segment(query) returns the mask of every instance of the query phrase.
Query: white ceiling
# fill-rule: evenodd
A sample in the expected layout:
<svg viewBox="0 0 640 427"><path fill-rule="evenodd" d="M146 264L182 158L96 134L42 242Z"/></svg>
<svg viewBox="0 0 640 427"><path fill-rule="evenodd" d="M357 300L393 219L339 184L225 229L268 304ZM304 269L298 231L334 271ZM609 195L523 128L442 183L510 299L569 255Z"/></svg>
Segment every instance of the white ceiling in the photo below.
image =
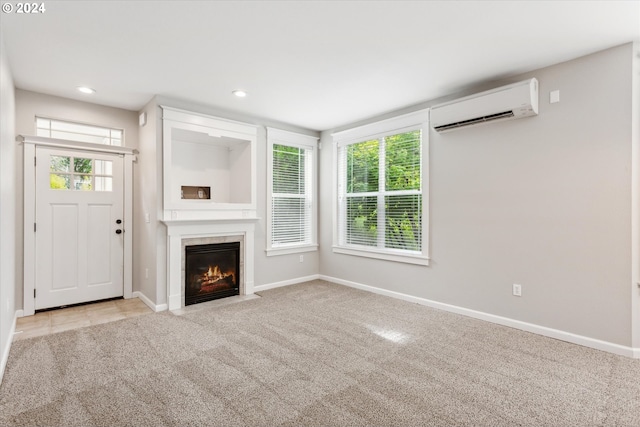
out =
<svg viewBox="0 0 640 427"><path fill-rule="evenodd" d="M630 41L640 41L640 1L217 1L45 1L46 12L39 15L2 13L0 19L4 43L17 88L139 111L155 94L172 97L316 130L325 130L463 90L470 85L498 79L567 60ZM80 84L96 89L98 93L88 96L75 91ZM242 100L230 95L234 89L245 89L250 95Z"/></svg>

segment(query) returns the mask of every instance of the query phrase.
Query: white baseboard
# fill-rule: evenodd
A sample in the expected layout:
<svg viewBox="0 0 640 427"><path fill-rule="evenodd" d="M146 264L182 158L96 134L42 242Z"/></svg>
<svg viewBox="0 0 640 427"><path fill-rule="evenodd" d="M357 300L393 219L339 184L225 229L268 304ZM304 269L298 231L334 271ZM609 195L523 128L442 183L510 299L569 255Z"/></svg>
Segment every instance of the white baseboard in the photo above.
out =
<svg viewBox="0 0 640 427"><path fill-rule="evenodd" d="M291 285L305 282L319 279L321 276L318 274L313 275L277 282L272 283L258 286L254 286L254 293L280 287L287 286Z"/></svg>
<svg viewBox="0 0 640 427"><path fill-rule="evenodd" d="M9 355L11 347L13 341L13 337L15 333L16 327L17 318L22 317L22 310L17 310L14 315L14 317L8 335L7 343L5 344L5 348L2 349L2 357L0 361L0 384L1 384L8 360ZM21 315L18 316L19 312Z"/></svg>
<svg viewBox="0 0 640 427"><path fill-rule="evenodd" d="M135 291L132 293L132 297L137 297L155 312L158 312L167 310L168 308L167 304L159 304L157 305L152 302L148 297L141 292L139 291Z"/></svg>
<svg viewBox="0 0 640 427"><path fill-rule="evenodd" d="M628 357L636 358L640 358L640 348L634 348L571 333L496 315L491 314L410 295L375 287L320 274L320 279L346 286L379 294L458 314L502 325L556 339Z"/></svg>

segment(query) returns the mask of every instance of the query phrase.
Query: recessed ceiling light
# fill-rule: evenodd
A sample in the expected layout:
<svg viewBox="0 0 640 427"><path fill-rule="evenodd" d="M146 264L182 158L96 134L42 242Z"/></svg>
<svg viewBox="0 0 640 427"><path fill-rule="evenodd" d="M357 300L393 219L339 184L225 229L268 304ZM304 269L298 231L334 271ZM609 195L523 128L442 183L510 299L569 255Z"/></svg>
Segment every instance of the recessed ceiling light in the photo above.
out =
<svg viewBox="0 0 640 427"><path fill-rule="evenodd" d="M83 86L79 86L78 88L77 86L77 90L83 93L88 94L92 94L96 92L94 89L87 87Z"/></svg>
<svg viewBox="0 0 640 427"><path fill-rule="evenodd" d="M235 90L232 92L235 96L240 97L246 97L247 95L247 93L245 91L241 90Z"/></svg>

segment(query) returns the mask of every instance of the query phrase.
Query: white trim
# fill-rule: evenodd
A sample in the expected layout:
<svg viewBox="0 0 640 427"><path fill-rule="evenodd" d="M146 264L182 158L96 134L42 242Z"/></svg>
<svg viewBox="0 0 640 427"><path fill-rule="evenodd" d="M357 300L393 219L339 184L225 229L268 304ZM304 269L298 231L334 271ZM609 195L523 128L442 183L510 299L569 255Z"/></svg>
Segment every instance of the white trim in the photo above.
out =
<svg viewBox="0 0 640 427"><path fill-rule="evenodd" d="M123 161L123 172L124 176L123 193L123 217L124 221L123 228L125 232L123 236L124 241L123 254L123 297L127 299L132 297L133 283L133 237L134 233L133 210L133 155L125 155Z"/></svg>
<svg viewBox="0 0 640 427"><path fill-rule="evenodd" d="M427 124L424 129L424 133L428 133L429 129L428 124L429 120L429 109L424 109L398 116L342 131L331 134L335 143L340 144L351 142L356 142L360 141L383 134L389 134L401 129L418 125L423 123Z"/></svg>
<svg viewBox="0 0 640 427"><path fill-rule="evenodd" d="M109 131L109 144L105 144L103 145L125 146L125 129L108 127L94 124L95 123L78 122L36 115L34 118L36 131L37 135L41 131L48 132L50 138L52 132L60 132L69 133L83 137L97 137L97 135L82 132L77 129L78 126L85 127L89 127L96 130L100 130ZM59 129L52 129L52 122L59 124L69 125L75 128L75 130L67 130L63 131ZM122 134L120 138L112 138L112 131L118 131ZM37 122L40 120L49 122L47 127L40 127ZM113 140L120 140L118 145L113 144Z"/></svg>
<svg viewBox="0 0 640 427"><path fill-rule="evenodd" d="M35 144L23 144L23 190L28 190L23 192L23 254L31 254L24 258L23 267L23 310L25 315L31 315L35 314L35 298L32 297L35 287L35 266L32 255L35 254L35 234L31 225L35 223L36 199L35 165L33 159L35 159Z"/></svg>
<svg viewBox="0 0 640 427"><path fill-rule="evenodd" d="M268 139L281 142L285 145L290 145L302 148L312 148L317 147L319 139L318 137L282 130L270 127L266 127Z"/></svg>
<svg viewBox="0 0 640 427"><path fill-rule="evenodd" d="M17 318L23 316L18 316L18 313L23 311L21 310L17 310L14 315L13 321L11 326L9 330L7 342L4 349L2 349L2 357L0 361L0 384L1 384L8 360L8 359L16 328Z"/></svg>
<svg viewBox="0 0 640 427"><path fill-rule="evenodd" d="M162 112L162 119L197 125L238 132L247 132L247 126L255 128L255 134L260 126L252 124L209 115L208 114L185 110L164 105L160 105Z"/></svg>
<svg viewBox="0 0 640 427"><path fill-rule="evenodd" d="M20 135L16 139L23 144L34 144L40 146L49 146L57 148L61 148L76 149L86 151L93 151L129 155L138 154L138 151L134 149L122 146L116 146L76 141L44 137Z"/></svg>
<svg viewBox="0 0 640 427"><path fill-rule="evenodd" d="M241 216L239 215L256 217L257 195L257 144L258 126L251 124L229 120L200 113L187 111L161 105L162 111L162 120L163 206L163 213L162 218L166 220L177 219L207 219L230 218ZM250 200L245 203L229 203L215 202L211 200L196 200L176 199L173 183L177 182L172 163L174 146L179 141L174 141L173 134L173 129L186 130L213 137L229 137L249 144L250 160Z"/></svg>
<svg viewBox="0 0 640 427"><path fill-rule="evenodd" d="M266 169L267 173L266 184L266 256L272 256L313 251L318 248L318 217L317 213L318 199L318 142L319 138L283 130L267 127L267 162ZM285 145L308 151L311 155L310 163L312 167L310 172L311 178L310 196L306 190L304 196L310 203L310 241L294 245L279 247L272 244L272 225L273 179L273 148L275 144Z"/></svg>
<svg viewBox="0 0 640 427"><path fill-rule="evenodd" d="M168 308L167 304L159 304L157 305L152 302L149 298L140 291L135 291L131 294L133 298L138 298L145 304L155 312L166 311Z"/></svg>
<svg viewBox="0 0 640 427"><path fill-rule="evenodd" d="M255 224L251 221L163 221L166 227L167 244L166 249L166 295L168 307L171 311L184 308L182 268L182 239L215 237L238 236L244 236L244 287L240 287L240 295L251 295L254 291L254 256Z"/></svg>
<svg viewBox="0 0 640 427"><path fill-rule="evenodd" d="M567 332L534 324L470 309L397 292L375 287L320 274L320 279L346 286L394 298L469 317L521 330L591 348L627 357L640 358L640 348L634 348Z"/></svg>
<svg viewBox="0 0 640 427"><path fill-rule="evenodd" d="M274 256L290 254L299 253L318 251L319 244L304 244L302 245L291 246L283 247L277 247L267 248L265 251L267 256Z"/></svg>
<svg viewBox="0 0 640 427"><path fill-rule="evenodd" d="M332 134L333 140L333 158L332 167L333 192L332 196L333 212L333 252L343 254L381 259L390 261L429 266L430 254L430 241L429 188L430 184L429 149L430 142L429 121L429 108L421 110ZM368 193L346 194L345 185L343 157L340 150L344 150L349 145L398 133L408 132L415 130L421 130L421 157L420 161L421 181L421 187L417 194L422 194L422 210L421 243L420 253L404 252L382 247L380 240L384 229L383 216L378 215L379 244L376 248L361 247L345 244L346 232L346 205L348 197L361 197L367 195L378 197L378 206L384 206L380 198L386 195L395 195L416 194L414 190L400 191L384 191L382 183L384 183L384 156L386 148L381 146L379 181L380 187L376 192Z"/></svg>
<svg viewBox="0 0 640 427"><path fill-rule="evenodd" d="M418 265L429 266L430 259L422 255L412 255L407 253L397 254L390 253L393 250L384 250L386 251L371 249L362 249L343 246L332 246L333 253L343 254L384 260L405 263Z"/></svg>
<svg viewBox="0 0 640 427"><path fill-rule="evenodd" d="M318 274L307 276L273 283L256 286L254 286L254 293L276 288L281 287L297 284L319 279L322 277Z"/></svg>

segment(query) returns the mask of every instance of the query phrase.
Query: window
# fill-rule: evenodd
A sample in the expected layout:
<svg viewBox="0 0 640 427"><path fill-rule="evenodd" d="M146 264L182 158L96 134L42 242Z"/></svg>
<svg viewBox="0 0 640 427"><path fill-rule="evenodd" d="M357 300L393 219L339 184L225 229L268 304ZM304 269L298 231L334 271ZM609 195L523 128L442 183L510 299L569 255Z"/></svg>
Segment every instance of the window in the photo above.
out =
<svg viewBox="0 0 640 427"><path fill-rule="evenodd" d="M371 257L417 264L428 265L428 193L427 189L428 145L428 110L422 110L414 113L334 134L337 187L336 207L337 218L334 234L334 252Z"/></svg>
<svg viewBox="0 0 640 427"><path fill-rule="evenodd" d="M101 160L95 159L64 156L51 156L50 163L50 188L56 190L97 191L113 191L113 162L109 160Z"/></svg>
<svg viewBox="0 0 640 427"><path fill-rule="evenodd" d="M71 122L36 117L36 126L37 136L47 137L68 140L86 142L99 144L119 146L123 145L123 130L119 129L113 129L102 127Z"/></svg>
<svg viewBox="0 0 640 427"><path fill-rule="evenodd" d="M317 138L276 129L267 128L268 152L267 185L268 189L267 212L267 255L274 255L317 250L316 189L316 156Z"/></svg>

